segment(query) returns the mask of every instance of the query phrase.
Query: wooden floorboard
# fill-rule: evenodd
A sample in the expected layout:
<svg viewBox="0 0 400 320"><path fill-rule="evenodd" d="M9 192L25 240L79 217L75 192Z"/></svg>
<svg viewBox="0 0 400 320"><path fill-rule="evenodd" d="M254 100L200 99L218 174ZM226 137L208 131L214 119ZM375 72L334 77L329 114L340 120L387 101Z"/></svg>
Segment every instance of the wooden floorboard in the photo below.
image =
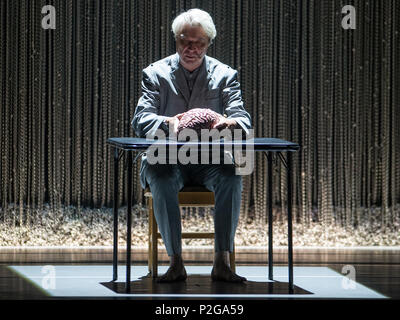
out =
<svg viewBox="0 0 400 320"><path fill-rule="evenodd" d="M302 252L305 259L294 259L295 266L325 266L343 274L343 268L347 265L354 266L356 281L388 297L395 299L400 299L400 264L394 251L377 249L369 251L362 250L356 251L331 250L327 253L320 250L314 254L310 251ZM17 250L0 250L1 259L0 264L0 299L45 299L46 295L28 280L20 276L8 268L9 265L56 264L66 265L95 264L111 265L112 260L109 256L110 252L88 250L85 257L85 251L55 249L47 251L34 249L30 250L26 248ZM212 283L205 284L206 279L199 278L195 281L203 281L202 292L213 291ZM133 265L145 265L146 259L142 261L133 261ZM186 261L186 265L199 265L199 262ZM286 265L277 259L273 266ZM124 265L124 257L120 254L120 265ZM267 260L263 263L253 263L252 265L267 265ZM200 265L213 263L209 261L204 261ZM148 278L142 284L150 285ZM276 284L274 290L279 290L279 284ZM198 285L193 284L193 288L199 289ZM115 290L120 290L117 283ZM239 262L238 266L247 264ZM325 253L325 259L320 258ZM156 290L162 290L153 286Z"/></svg>

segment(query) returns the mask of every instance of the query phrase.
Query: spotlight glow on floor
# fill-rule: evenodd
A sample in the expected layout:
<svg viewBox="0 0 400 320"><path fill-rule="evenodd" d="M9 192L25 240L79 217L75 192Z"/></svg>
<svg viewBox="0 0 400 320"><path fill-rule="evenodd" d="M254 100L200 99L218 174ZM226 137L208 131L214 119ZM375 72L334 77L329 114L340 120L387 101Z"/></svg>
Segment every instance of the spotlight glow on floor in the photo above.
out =
<svg viewBox="0 0 400 320"><path fill-rule="evenodd" d="M188 276L202 281L209 284L202 288L199 284L196 292L196 284L185 291L172 291L165 290L160 293L155 293L155 285L148 279L147 284L151 283L151 287L145 284L144 289L130 294L122 293L111 289L112 266L102 265L48 265L44 266L36 265L25 265L21 266L9 266L9 268L32 283L48 296L57 297L130 297L134 298L157 297L192 298L200 297L241 298L247 299L260 298L306 298L311 299L315 298L340 299L377 299L388 298L381 294L327 267L294 267L294 282L296 289L294 294L290 294L281 290L272 290L268 283L282 287L288 283L288 269L284 266L273 267L274 281L267 280L268 268L263 266L237 266L236 272L240 275L246 277L250 285L257 285L258 290L232 290L233 293L228 293L225 285L224 292L216 295L215 290L207 291L212 282L207 280L211 270L211 266L186 266ZM132 288L148 274L148 266L133 266L131 270ZM121 286L125 281L125 266L118 266L118 273L119 277L116 283ZM159 275L167 271L167 266L159 266ZM260 288L261 282L266 284L264 293Z"/></svg>

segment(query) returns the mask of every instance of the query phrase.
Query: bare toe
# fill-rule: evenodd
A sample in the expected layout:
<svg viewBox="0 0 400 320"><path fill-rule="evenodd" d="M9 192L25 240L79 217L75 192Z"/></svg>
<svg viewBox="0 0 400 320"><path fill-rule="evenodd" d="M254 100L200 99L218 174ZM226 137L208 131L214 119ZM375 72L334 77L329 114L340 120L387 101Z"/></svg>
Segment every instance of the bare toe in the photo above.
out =
<svg viewBox="0 0 400 320"><path fill-rule="evenodd" d="M222 281L227 282L240 283L248 280L244 277L242 277L233 272L230 268L226 266L227 267L221 268L219 268L213 267L211 275L212 280L215 281Z"/></svg>

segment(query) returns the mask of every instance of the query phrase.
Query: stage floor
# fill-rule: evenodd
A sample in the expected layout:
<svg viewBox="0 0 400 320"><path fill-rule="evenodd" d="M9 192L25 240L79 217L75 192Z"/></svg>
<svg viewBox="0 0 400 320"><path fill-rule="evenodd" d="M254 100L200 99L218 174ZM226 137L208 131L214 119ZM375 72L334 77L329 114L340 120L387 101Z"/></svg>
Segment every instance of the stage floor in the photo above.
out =
<svg viewBox="0 0 400 320"><path fill-rule="evenodd" d="M385 299L389 297L358 282L356 277L355 281L351 280L346 274L325 266L294 266L294 277L295 291L291 295L288 291L288 270L286 266L274 266L274 282L267 279L268 270L267 266L237 266L237 273L246 277L248 281L243 284L229 284L217 282L212 282L210 278L211 266L202 266L190 265L186 266L188 277L186 282L171 284L159 284L147 276L148 272L147 266L141 265L132 266L131 277L132 281L130 294L125 292L125 266L118 266L119 279L115 282L111 282L112 270L112 265L34 265L30 265L4 265L0 266L1 283L0 288L0 299L94 298L167 299L213 299L217 298L228 299L277 299L281 298L318 299ZM159 275L167 271L167 266L159 266Z"/></svg>

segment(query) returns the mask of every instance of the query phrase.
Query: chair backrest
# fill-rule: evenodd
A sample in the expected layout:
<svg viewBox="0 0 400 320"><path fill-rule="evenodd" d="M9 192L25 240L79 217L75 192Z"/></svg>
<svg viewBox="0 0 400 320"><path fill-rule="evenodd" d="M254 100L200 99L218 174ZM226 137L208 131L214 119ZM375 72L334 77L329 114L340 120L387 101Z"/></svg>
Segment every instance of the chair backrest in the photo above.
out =
<svg viewBox="0 0 400 320"><path fill-rule="evenodd" d="M215 201L214 193L203 186L197 186L191 185L189 186L184 186L178 194L179 204L180 206L199 207L214 207ZM150 189L146 188L144 193L145 197L152 197Z"/></svg>

